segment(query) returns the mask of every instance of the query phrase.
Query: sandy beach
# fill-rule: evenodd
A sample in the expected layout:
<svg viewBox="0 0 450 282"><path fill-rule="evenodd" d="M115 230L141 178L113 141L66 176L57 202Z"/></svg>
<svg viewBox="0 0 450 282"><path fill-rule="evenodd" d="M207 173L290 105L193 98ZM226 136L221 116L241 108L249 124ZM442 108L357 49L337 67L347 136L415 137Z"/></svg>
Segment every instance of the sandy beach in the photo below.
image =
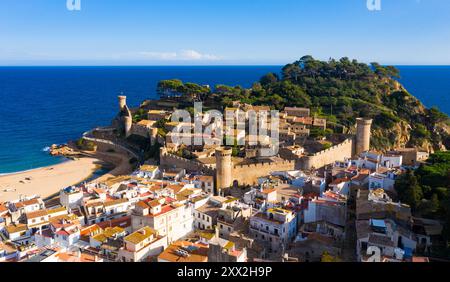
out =
<svg viewBox="0 0 450 282"><path fill-rule="evenodd" d="M56 165L37 169L8 175L0 176L0 202L2 202L19 199L20 195L30 196L35 195L39 195L44 198L52 195L56 193L61 189L69 186L77 184L90 177L92 174L102 162L94 158L79 158L81 159L72 160Z"/></svg>

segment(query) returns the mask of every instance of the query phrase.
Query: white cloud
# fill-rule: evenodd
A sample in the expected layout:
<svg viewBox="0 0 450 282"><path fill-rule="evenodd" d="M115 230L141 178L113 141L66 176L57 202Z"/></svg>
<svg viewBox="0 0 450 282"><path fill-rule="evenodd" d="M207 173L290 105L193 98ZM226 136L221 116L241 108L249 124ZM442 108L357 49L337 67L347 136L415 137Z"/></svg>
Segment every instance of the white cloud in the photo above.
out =
<svg viewBox="0 0 450 282"><path fill-rule="evenodd" d="M165 60L176 59L177 57L177 53L173 52L139 52L139 54L137 55L150 59Z"/></svg>
<svg viewBox="0 0 450 282"><path fill-rule="evenodd" d="M194 50L182 50L178 52L151 52L145 51L137 53L139 56L147 59L160 60L172 60L193 61L202 61L200 60L207 61L219 60L221 59L217 56L209 54L204 54Z"/></svg>

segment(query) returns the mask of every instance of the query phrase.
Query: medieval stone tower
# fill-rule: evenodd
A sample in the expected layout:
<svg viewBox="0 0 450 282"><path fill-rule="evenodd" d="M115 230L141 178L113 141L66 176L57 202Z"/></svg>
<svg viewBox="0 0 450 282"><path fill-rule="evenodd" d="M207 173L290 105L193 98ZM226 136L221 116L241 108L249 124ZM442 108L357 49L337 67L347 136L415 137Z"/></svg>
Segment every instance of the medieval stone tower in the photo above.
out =
<svg viewBox="0 0 450 282"><path fill-rule="evenodd" d="M121 96L123 95L119 96L118 95L119 103L119 110L122 111L127 104L126 105L126 101L127 97L125 96Z"/></svg>
<svg viewBox="0 0 450 282"><path fill-rule="evenodd" d="M216 149L215 155L216 157L216 188L218 193L220 194L221 190L226 188L230 188L232 185L232 149L230 148L221 147L221 148Z"/></svg>
<svg viewBox="0 0 450 282"><path fill-rule="evenodd" d="M123 129L126 137L128 137L131 135L132 121L132 116L130 111L126 103L126 96L118 96L119 101L120 115L121 116Z"/></svg>
<svg viewBox="0 0 450 282"><path fill-rule="evenodd" d="M125 135L127 139L131 134L132 122L132 117L130 116L125 116L124 119L124 123Z"/></svg>
<svg viewBox="0 0 450 282"><path fill-rule="evenodd" d="M358 155L363 152L368 151L370 150L371 128L372 123L373 121L372 119L362 118L358 118L357 121L356 145L356 152L355 150L356 155Z"/></svg>

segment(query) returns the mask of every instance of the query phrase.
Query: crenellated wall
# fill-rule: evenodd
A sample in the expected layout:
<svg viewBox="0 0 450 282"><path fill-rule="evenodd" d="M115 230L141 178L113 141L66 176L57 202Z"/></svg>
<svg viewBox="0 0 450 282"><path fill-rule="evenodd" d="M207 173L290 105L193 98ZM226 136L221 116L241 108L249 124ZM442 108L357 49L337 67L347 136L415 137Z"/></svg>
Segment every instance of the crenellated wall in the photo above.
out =
<svg viewBox="0 0 450 282"><path fill-rule="evenodd" d="M198 162L183 158L169 153L163 148L161 148L160 155L160 164L161 166L181 168L191 171L201 171L210 174L214 175L216 170L212 167L202 164Z"/></svg>
<svg viewBox="0 0 450 282"><path fill-rule="evenodd" d="M239 185L252 185L256 184L259 177L266 176L275 171L289 171L295 169L295 161L280 161L282 162L270 163L260 163L245 165L237 165L233 167L232 173L232 177L233 181L237 181Z"/></svg>
<svg viewBox="0 0 450 282"><path fill-rule="evenodd" d="M355 148L355 141L354 137L347 139L343 142L330 148L317 153L313 155L304 157L300 159L301 164L300 167L304 170L309 170L313 168L317 169L322 167L333 163L336 161L343 161L344 159L353 157Z"/></svg>
<svg viewBox="0 0 450 282"><path fill-rule="evenodd" d="M252 185L256 184L259 177L266 176L275 171L289 171L297 169L296 161L286 161L260 163L241 165L233 165L231 173L231 182L233 183L237 182L240 185ZM320 168L340 160L342 161L347 158L351 158L354 154L355 139L353 137L347 139L343 142L328 149L317 153L313 155L304 157L299 160L300 168L304 170L308 170L312 168ZM193 170L202 171L209 174L216 175L216 168L209 166L168 153L162 147L160 157L160 161L161 165L171 167L183 168L187 170Z"/></svg>

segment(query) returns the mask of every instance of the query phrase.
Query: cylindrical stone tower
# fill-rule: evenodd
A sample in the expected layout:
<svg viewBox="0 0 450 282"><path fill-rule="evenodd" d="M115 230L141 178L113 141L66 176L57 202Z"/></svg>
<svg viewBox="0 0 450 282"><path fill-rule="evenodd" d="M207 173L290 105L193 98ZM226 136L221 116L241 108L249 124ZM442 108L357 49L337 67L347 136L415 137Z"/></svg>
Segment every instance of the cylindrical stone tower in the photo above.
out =
<svg viewBox="0 0 450 282"><path fill-rule="evenodd" d="M152 146L156 144L158 133L158 129L156 128L152 128L150 133L150 137L151 143Z"/></svg>
<svg viewBox="0 0 450 282"><path fill-rule="evenodd" d="M357 121L356 145L356 155L363 153L361 152L370 151L371 127L373 119L363 118L358 118Z"/></svg>
<svg viewBox="0 0 450 282"><path fill-rule="evenodd" d="M119 108L121 109L119 109L121 112L126 105L126 101L127 97L125 96L121 96L123 95L119 96L118 95L119 103Z"/></svg>
<svg viewBox="0 0 450 282"><path fill-rule="evenodd" d="M126 138L130 136L131 135L132 121L132 117L130 116L124 116L123 121L124 119L124 126L125 136Z"/></svg>
<svg viewBox="0 0 450 282"><path fill-rule="evenodd" d="M216 174L217 192L220 194L221 189L230 188L232 185L232 148L221 147L216 150L215 154L216 158Z"/></svg>

